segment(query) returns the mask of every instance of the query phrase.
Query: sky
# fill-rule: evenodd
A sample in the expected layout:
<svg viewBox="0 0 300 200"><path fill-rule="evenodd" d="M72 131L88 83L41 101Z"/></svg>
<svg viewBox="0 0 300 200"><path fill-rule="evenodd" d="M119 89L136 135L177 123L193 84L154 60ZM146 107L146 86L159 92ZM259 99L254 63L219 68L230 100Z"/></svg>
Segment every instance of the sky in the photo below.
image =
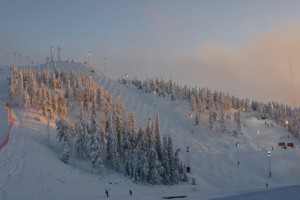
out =
<svg viewBox="0 0 300 200"><path fill-rule="evenodd" d="M141 79L160 77L167 79L172 79L182 85L186 84L193 87L208 87L243 98L248 98L266 102L273 101L298 106L300 105L300 68L300 37L300 1L296 0L214 0L119 0L0 0L0 25L1 29L0 40L0 64L19 64L24 65L28 63L27 55L36 63L44 63L46 57L50 56L50 47L54 47L54 59L57 59L56 47L61 46L61 56L63 60L71 59L81 62L87 61L90 50L90 64L104 71L104 59L107 58L107 73L116 78L123 76L128 73L130 77L137 77ZM16 60L14 55L17 51Z"/></svg>

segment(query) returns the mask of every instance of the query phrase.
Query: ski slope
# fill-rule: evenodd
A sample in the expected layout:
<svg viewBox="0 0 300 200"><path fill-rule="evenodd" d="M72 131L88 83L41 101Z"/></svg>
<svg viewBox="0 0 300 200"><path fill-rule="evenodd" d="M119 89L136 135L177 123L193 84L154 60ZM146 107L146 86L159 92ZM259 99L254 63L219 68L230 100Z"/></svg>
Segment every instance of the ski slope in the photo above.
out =
<svg viewBox="0 0 300 200"><path fill-rule="evenodd" d="M242 133L236 138L228 134L223 135L194 126L193 120L188 115L190 106L185 102L176 101L172 102L164 98L156 97L130 86L120 85L109 76L93 68L95 72L91 73L91 69L79 63L60 62L56 64L56 68L80 70L84 73L88 73L108 91L113 96L113 100L123 99L126 111L136 113L139 126L145 127L149 119L155 119L158 111L160 116L161 134L168 134L172 136L174 147L181 149L180 157L185 163L187 158L186 147L190 147L189 160L191 168L190 182L172 186L157 186L136 184L122 174L106 170L102 175L95 175L85 168L81 168L79 163L75 163L75 167L71 165L67 165L62 162L60 152L61 147L56 138L56 132L53 123L50 132L50 147L46 142L46 120L33 110L26 110L18 107L14 107L15 124L12 128L11 137L7 145L0 152L0 199L6 200L25 199L42 199L46 200L55 199L102 199L106 198L104 191L108 189L111 199L160 199L164 196L187 195L186 199L208 199L237 194L237 196L224 197L220 199L293 199L300 194L299 186L300 178L299 170L300 156L299 142L291 136L287 137L288 133L285 129L268 120L258 120L255 116L256 112L242 114ZM0 96L2 103L7 100L6 78L10 70L1 66L0 83ZM283 150L277 147L277 143L281 141L290 142L295 142L296 148ZM269 170L268 153L269 149L271 151L270 166L272 177L269 177ZM1 104L1 115L6 116L4 104ZM7 126L7 120L0 120L1 127ZM235 145L237 141L241 145L238 152ZM40 65L41 69L55 66L51 64L50 66ZM130 189L134 192L132 197L127 193ZM193 177L196 181L196 185L190 184ZM35 120L36 116L40 117L41 121ZM273 123L274 127L264 125ZM269 189L265 189L268 182ZM240 164L236 165L239 159ZM260 134L256 134L258 129Z"/></svg>

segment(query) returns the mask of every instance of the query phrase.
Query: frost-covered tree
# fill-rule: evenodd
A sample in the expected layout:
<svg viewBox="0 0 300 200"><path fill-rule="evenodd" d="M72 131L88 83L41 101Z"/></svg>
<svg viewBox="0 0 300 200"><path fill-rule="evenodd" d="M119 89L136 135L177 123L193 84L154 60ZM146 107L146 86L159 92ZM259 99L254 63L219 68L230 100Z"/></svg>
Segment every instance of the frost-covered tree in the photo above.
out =
<svg viewBox="0 0 300 200"><path fill-rule="evenodd" d="M214 121L212 108L210 108L209 111L209 130L212 130L213 129Z"/></svg>
<svg viewBox="0 0 300 200"><path fill-rule="evenodd" d="M123 118L122 113L119 109L118 105L117 107L117 110L115 110L114 115L114 119L115 129L117 136L117 145L118 151L120 155L123 155L124 151L123 153L123 134L122 134L124 126Z"/></svg>
<svg viewBox="0 0 300 200"><path fill-rule="evenodd" d="M149 122L145 131L146 141L147 145L146 143L146 148L149 149L150 149L151 146L154 145L154 138L155 140L153 124L151 120L149 120Z"/></svg>
<svg viewBox="0 0 300 200"><path fill-rule="evenodd" d="M14 66L11 71L10 79L8 81L8 90L9 96L11 99L15 99L17 94L16 95L17 89L17 80L15 76L13 75L17 73L16 69L14 72L13 68L14 70Z"/></svg>
<svg viewBox="0 0 300 200"><path fill-rule="evenodd" d="M89 139L88 143L89 149L89 155L91 160L92 166L92 173L94 168L98 169L99 167L101 172L103 168L104 168L103 163L101 156L101 155L103 148L103 144L101 140L101 134L103 134L98 126L96 122L96 116L94 115L92 115L91 119L91 123L89 131Z"/></svg>
<svg viewBox="0 0 300 200"><path fill-rule="evenodd" d="M113 170L118 171L120 168L120 156L118 151L116 134L114 133L115 132L109 131L108 135L107 148L107 161L109 165Z"/></svg>
<svg viewBox="0 0 300 200"><path fill-rule="evenodd" d="M175 184L177 182L178 178L176 172L177 168L176 170L175 162L173 146L172 138L169 135L168 137L167 152L168 158L169 172L170 180L170 184Z"/></svg>
<svg viewBox="0 0 300 200"><path fill-rule="evenodd" d="M24 93L24 107L26 108L30 108L31 106L30 98L28 93L27 92L26 90Z"/></svg>
<svg viewBox="0 0 300 200"><path fill-rule="evenodd" d="M236 122L237 124L237 129L240 134L241 131L241 118L240 109L238 109Z"/></svg>
<svg viewBox="0 0 300 200"><path fill-rule="evenodd" d="M159 162L160 161L161 163L162 159L162 151L161 146L160 131L159 113L157 113L157 117L155 123L155 148Z"/></svg>
<svg viewBox="0 0 300 200"><path fill-rule="evenodd" d="M157 154L154 146L153 146L148 150L147 154L148 162L147 161L148 167L148 171L147 182L153 185L157 183L158 181L159 175L160 177L159 172L157 168L158 162Z"/></svg>
<svg viewBox="0 0 300 200"><path fill-rule="evenodd" d="M88 138L88 125L87 123L83 118L79 123L78 131L76 139L76 148L80 158L80 161L83 158L84 154L89 154L89 149L87 144Z"/></svg>
<svg viewBox="0 0 300 200"><path fill-rule="evenodd" d="M67 122L63 119L58 119L57 118L56 123L57 136L59 139L60 144L62 142L64 147L64 144L68 141L69 135L69 130Z"/></svg>
<svg viewBox="0 0 300 200"><path fill-rule="evenodd" d="M167 137L165 134L163 137L162 155L162 166L164 170L165 171L161 174L162 178L162 182L166 185L170 184L171 183L170 176L170 168L169 164L168 149L168 142Z"/></svg>
<svg viewBox="0 0 300 200"><path fill-rule="evenodd" d="M60 95L59 95L58 99L57 112L58 117L63 118L65 118L67 114L67 103L65 99L65 98Z"/></svg>
<svg viewBox="0 0 300 200"><path fill-rule="evenodd" d="M221 133L225 133L226 129L225 118L224 108L222 105L221 108L220 113L221 111L220 116L220 129Z"/></svg>
<svg viewBox="0 0 300 200"><path fill-rule="evenodd" d="M22 96L23 98L24 88L24 83L23 74L22 70L19 70L18 76L19 74L18 81L19 79L18 85L19 83L18 88L18 90L19 104L23 104L23 100Z"/></svg>

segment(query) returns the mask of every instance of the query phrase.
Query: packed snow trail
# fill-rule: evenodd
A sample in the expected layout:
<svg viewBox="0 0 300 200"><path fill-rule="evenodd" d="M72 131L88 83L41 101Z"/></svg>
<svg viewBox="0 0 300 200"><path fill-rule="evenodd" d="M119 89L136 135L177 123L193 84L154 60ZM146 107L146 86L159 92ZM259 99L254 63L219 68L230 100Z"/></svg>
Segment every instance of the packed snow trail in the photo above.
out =
<svg viewBox="0 0 300 200"><path fill-rule="evenodd" d="M287 187L280 188L268 189L263 191L259 191L241 194L235 195L230 196L226 197L211 199L212 200L259 200L287 200L287 199L291 200L295 200L299 199L300 193L300 186L289 186Z"/></svg>
<svg viewBox="0 0 300 200"><path fill-rule="evenodd" d="M13 135L6 146L2 151L0 155L0 172L3 172L8 171L8 173L0 173L0 195L2 198L4 200L6 199L7 191L8 189L17 184L20 180L24 170L25 161L24 140L24 133L18 132L20 131L15 132L15 127L13 126L10 134Z"/></svg>

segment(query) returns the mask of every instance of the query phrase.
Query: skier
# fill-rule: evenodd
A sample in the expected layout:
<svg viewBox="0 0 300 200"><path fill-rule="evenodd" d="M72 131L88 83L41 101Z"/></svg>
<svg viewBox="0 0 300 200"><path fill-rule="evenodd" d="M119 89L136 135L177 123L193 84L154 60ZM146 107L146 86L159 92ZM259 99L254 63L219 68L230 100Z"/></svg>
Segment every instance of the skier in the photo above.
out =
<svg viewBox="0 0 300 200"><path fill-rule="evenodd" d="M109 195L108 190L105 190L106 196L109 197Z"/></svg>
<svg viewBox="0 0 300 200"><path fill-rule="evenodd" d="M266 188L268 188L268 183L266 183Z"/></svg>
<svg viewBox="0 0 300 200"><path fill-rule="evenodd" d="M131 197L132 195L132 190L129 190L129 193Z"/></svg>

